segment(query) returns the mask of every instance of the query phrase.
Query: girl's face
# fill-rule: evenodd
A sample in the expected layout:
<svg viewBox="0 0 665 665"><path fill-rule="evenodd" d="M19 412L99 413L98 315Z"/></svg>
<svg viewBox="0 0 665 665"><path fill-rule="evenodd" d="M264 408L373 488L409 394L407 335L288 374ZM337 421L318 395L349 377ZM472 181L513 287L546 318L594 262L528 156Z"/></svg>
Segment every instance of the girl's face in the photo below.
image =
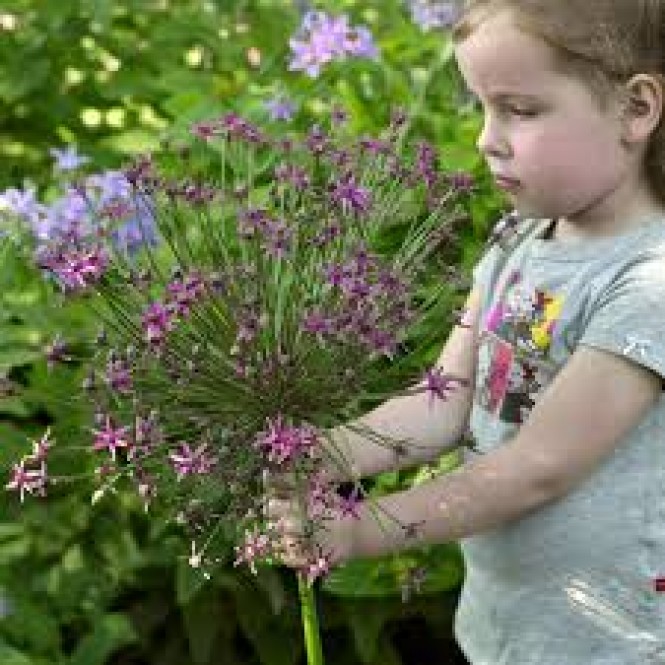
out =
<svg viewBox="0 0 665 665"><path fill-rule="evenodd" d="M625 190L634 169L621 142L621 123L617 104L604 112L583 82L555 70L554 52L545 42L521 30L514 24L508 11L502 11L484 20L470 36L456 46L457 63L468 86L484 107L484 125L477 144L495 178L499 187L506 190L517 212L530 217L579 219L620 212L611 208L625 202ZM516 182L501 182L501 176Z"/></svg>

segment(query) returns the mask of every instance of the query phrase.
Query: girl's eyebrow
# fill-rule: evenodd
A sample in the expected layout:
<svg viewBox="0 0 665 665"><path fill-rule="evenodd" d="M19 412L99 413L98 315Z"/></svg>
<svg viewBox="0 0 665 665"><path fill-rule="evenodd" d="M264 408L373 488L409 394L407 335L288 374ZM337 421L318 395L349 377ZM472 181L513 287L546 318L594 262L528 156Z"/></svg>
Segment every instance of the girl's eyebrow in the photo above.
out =
<svg viewBox="0 0 665 665"><path fill-rule="evenodd" d="M533 94L520 92L510 92L506 91L504 92L498 92L490 96L489 100L493 102L499 102L518 99L522 101L540 101L541 97ZM480 101L480 97L468 87L465 89L465 93L474 101Z"/></svg>

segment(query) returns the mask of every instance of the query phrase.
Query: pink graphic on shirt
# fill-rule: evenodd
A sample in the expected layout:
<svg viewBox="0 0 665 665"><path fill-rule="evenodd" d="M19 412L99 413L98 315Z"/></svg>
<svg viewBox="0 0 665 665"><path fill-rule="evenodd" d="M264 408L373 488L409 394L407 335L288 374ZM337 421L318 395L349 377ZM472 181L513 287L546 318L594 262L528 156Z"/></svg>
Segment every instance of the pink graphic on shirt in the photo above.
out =
<svg viewBox="0 0 665 665"><path fill-rule="evenodd" d="M485 406L492 413L496 413L500 408L504 400L509 385L509 381L514 354L511 345L500 338L494 337L491 352L490 369L487 377L486 390L487 388Z"/></svg>
<svg viewBox="0 0 665 665"><path fill-rule="evenodd" d="M487 316L486 323L486 329L492 332L496 332L498 328L501 324L505 313L505 309L503 303L499 302L490 310Z"/></svg>

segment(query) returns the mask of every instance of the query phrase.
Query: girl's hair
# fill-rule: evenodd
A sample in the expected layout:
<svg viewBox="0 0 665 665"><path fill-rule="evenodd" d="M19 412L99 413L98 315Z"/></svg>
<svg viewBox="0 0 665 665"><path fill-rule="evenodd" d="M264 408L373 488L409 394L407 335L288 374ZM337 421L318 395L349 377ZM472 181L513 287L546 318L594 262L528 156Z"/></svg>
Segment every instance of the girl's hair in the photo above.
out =
<svg viewBox="0 0 665 665"><path fill-rule="evenodd" d="M575 76L589 87L602 109L606 109L609 102L635 74L646 73L656 76L665 92L665 0L465 0L463 11L452 32L453 41L460 42L470 35L484 19L500 10L510 10L519 28L543 40L554 49L557 67L563 74ZM665 108L659 124L651 137L645 157L646 174L653 192L665 203Z"/></svg>

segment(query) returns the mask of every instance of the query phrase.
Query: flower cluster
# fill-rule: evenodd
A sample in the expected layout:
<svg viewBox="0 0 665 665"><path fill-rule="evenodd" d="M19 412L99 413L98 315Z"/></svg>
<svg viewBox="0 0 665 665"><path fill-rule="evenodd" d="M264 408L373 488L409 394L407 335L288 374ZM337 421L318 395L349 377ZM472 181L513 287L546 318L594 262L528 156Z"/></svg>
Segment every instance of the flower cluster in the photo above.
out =
<svg viewBox="0 0 665 665"><path fill-rule="evenodd" d="M160 503L196 538L206 538L202 548L194 541L191 560L205 572L232 543L236 562L251 566L274 554L280 528L266 522L262 479L265 472L292 473L304 481L299 490L312 535L329 520L356 514L362 498L359 488L344 495L323 473L328 428L344 425L367 393L388 399L418 378L394 363L408 346L411 327L428 310L421 297L431 256L442 242L453 243L458 202L473 187L469 175L442 170L437 152L430 144L404 142L405 115L397 111L381 135L354 137L341 129L347 114L336 107L329 122L300 135L274 137L249 120L232 113L195 123L186 142L169 142L162 152L142 156L120 171L81 178L59 202L57 224L30 190L4 195L33 233L37 261L71 296L88 291L102 330L90 347L90 366L83 387L96 415L91 440L98 499L123 482L136 492L147 508ZM8 488L21 494L44 494L48 483L44 454L36 453L15 465ZM433 369L416 389L442 400L462 381ZM307 19L310 33L324 28L349 40L345 52L359 52L345 20L328 25L322 14ZM332 553L313 549L302 573L310 579L327 572ZM50 366L69 359L68 345L58 337L47 351ZM124 225L135 215L139 235L135 239ZM386 251L386 238L400 238L390 251ZM231 540L212 545L211 533Z"/></svg>
<svg viewBox="0 0 665 665"><path fill-rule="evenodd" d="M347 15L332 16L322 12L307 12L298 31L289 43L293 54L289 69L297 71L304 71L313 79L319 75L322 67L335 60L342 60L348 57L378 58L378 50L368 29L363 26L350 26Z"/></svg>

